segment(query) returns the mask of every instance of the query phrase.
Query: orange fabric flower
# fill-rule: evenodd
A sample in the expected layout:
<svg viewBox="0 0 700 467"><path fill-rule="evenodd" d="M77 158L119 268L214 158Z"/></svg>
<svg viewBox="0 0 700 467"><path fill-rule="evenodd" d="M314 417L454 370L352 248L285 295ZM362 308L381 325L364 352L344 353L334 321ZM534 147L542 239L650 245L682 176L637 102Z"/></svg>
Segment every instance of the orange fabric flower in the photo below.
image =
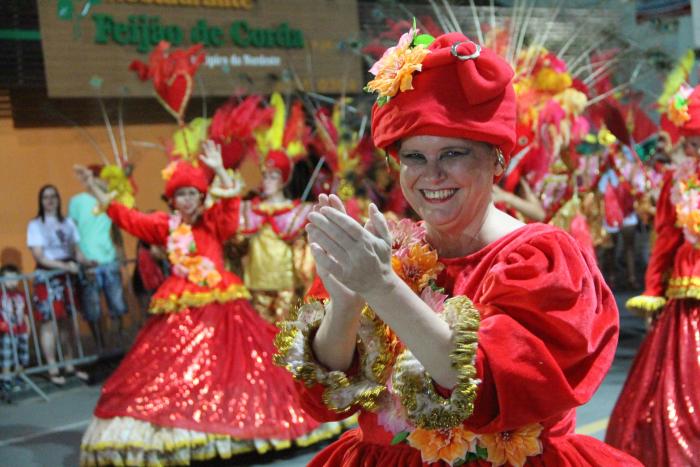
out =
<svg viewBox="0 0 700 467"><path fill-rule="evenodd" d="M221 280L222 279L221 275L218 271L214 270L210 271L206 274L206 282L208 286L213 287L217 285Z"/></svg>
<svg viewBox="0 0 700 467"><path fill-rule="evenodd" d="M532 424L510 431L480 435L480 441L488 452L488 460L495 466L500 466L508 463L515 467L520 467L525 464L527 457L542 454L542 446L539 436L543 428L541 424Z"/></svg>
<svg viewBox="0 0 700 467"><path fill-rule="evenodd" d="M377 92L380 97L393 97L400 91L405 91L413 89L412 84L412 74L417 71L421 71L422 67L421 63L426 55L430 52L424 45L418 45L410 48L410 42L404 46L397 46L381 59L378 71L374 79L367 84L366 89L369 92Z"/></svg>
<svg viewBox="0 0 700 467"><path fill-rule="evenodd" d="M442 264L438 262L438 256L436 251L426 244L414 244L408 250L407 254L399 256L392 256L392 267L402 280L408 284L416 293L420 293L424 287L428 285L429 281L437 278L437 276L443 268Z"/></svg>
<svg viewBox="0 0 700 467"><path fill-rule="evenodd" d="M450 430L428 430L417 428L407 437L409 445L421 451L422 462L429 463L436 462L442 460L451 465L455 462L466 457L467 453L475 448L476 435L469 431L465 430L461 425Z"/></svg>
<svg viewBox="0 0 700 467"><path fill-rule="evenodd" d="M672 103L668 106L667 115L670 121L675 125L679 127L683 126L686 122L690 120L690 116L687 105L679 105L677 106Z"/></svg>

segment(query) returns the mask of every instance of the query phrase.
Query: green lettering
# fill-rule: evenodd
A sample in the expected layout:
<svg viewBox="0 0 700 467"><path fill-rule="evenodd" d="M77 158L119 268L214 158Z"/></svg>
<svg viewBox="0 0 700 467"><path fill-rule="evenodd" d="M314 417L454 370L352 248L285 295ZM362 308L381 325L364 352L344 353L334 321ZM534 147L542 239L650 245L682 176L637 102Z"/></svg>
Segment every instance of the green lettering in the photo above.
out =
<svg viewBox="0 0 700 467"><path fill-rule="evenodd" d="M208 46L208 34L206 21L200 18L190 32L190 39L192 43L202 43Z"/></svg>
<svg viewBox="0 0 700 467"><path fill-rule="evenodd" d="M223 45L223 31L218 27L214 26L209 28L208 33L208 40L210 46L219 47Z"/></svg>
<svg viewBox="0 0 700 467"><path fill-rule="evenodd" d="M152 46L157 44L164 39L163 29L159 21L159 17L150 17L149 20L150 25L149 26L149 41Z"/></svg>
<svg viewBox="0 0 700 467"><path fill-rule="evenodd" d="M233 42L236 46L245 48L250 45L249 39L247 35L248 33L248 27L247 22L243 21L236 21L231 24L230 31L230 36Z"/></svg>
<svg viewBox="0 0 700 467"><path fill-rule="evenodd" d="M169 42L174 46L178 46L178 45L182 44L184 37L184 33L180 27L176 25L172 25L170 26L166 26L164 31L165 33L165 39Z"/></svg>
<svg viewBox="0 0 700 467"><path fill-rule="evenodd" d="M304 41L303 36L301 31L293 28L290 32L289 44L288 48L304 48Z"/></svg>
<svg viewBox="0 0 700 467"><path fill-rule="evenodd" d="M99 44L106 44L112 33L114 22L110 15L100 14L94 14L92 17L96 27L95 36L95 42Z"/></svg>
<svg viewBox="0 0 700 467"><path fill-rule="evenodd" d="M129 43L129 29L127 24L121 23L116 23L113 32L112 37L114 41L120 45L125 45Z"/></svg>
<svg viewBox="0 0 700 467"><path fill-rule="evenodd" d="M249 32L250 42L251 46L258 48L260 47L264 47L264 31L259 29L251 29Z"/></svg>
<svg viewBox="0 0 700 467"><path fill-rule="evenodd" d="M289 37L290 35L288 25L287 23L283 23L279 26L278 26L275 32L276 46L283 48L290 48Z"/></svg>

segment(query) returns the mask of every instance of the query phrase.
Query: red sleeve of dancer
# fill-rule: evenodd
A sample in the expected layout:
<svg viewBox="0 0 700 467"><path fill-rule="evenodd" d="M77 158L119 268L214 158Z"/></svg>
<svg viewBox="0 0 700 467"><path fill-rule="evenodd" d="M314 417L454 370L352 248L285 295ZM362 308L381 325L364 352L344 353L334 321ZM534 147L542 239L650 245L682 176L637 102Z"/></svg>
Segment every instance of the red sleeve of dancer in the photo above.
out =
<svg viewBox="0 0 700 467"><path fill-rule="evenodd" d="M168 214L161 212L146 214L134 209L129 208L117 202L112 202L107 209L106 213L117 226L149 244L161 245L165 244L169 233L168 220Z"/></svg>
<svg viewBox="0 0 700 467"><path fill-rule="evenodd" d="M675 207L671 201L671 189L674 183L673 171L668 171L665 175L657 206L657 210L654 225L656 238L648 264L645 279L645 290L643 295L652 296L664 296L669 273L673 266L674 254L683 242L682 230L676 227L676 218Z"/></svg>
<svg viewBox="0 0 700 467"><path fill-rule="evenodd" d="M593 258L583 253L572 237L562 231L553 231L535 237L516 248L495 265L484 276L475 305L480 310L482 318L478 334L477 375L481 380L473 414L466 422L466 427L479 432L496 432L547 420L588 401L602 381L613 359L618 335L618 312L613 295L605 284ZM454 294L460 294L456 284Z"/></svg>
<svg viewBox="0 0 700 467"><path fill-rule="evenodd" d="M240 211L241 201L239 197L227 197L219 200L206 211L205 216L213 222L216 227L218 240L224 242L234 235L238 231L240 216Z"/></svg>
<svg viewBox="0 0 700 467"><path fill-rule="evenodd" d="M315 274L311 285L305 296L306 300L324 300L331 299L323 284L318 274Z"/></svg>

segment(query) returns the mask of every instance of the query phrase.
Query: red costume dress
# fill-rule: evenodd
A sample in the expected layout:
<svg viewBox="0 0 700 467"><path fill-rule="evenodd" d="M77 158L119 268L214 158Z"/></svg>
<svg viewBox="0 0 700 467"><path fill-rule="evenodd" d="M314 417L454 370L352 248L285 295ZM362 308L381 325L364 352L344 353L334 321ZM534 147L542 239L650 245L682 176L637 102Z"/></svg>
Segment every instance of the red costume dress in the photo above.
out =
<svg viewBox="0 0 700 467"><path fill-rule="evenodd" d="M670 171L666 173L657 206L655 225L657 236L647 269L644 295L628 300L627 307L643 310L650 314L660 311L638 353L610 420L606 441L638 458L647 466L683 466L700 465L700 303L700 244L695 234L677 226L681 220L677 215L698 214L697 198L688 205L684 202L679 189L688 187L697 194L698 167L696 162L691 160L681 165L675 174Z"/></svg>
<svg viewBox="0 0 700 467"><path fill-rule="evenodd" d="M249 294L239 278L223 269L222 242L235 233L238 227L240 199L230 198L216 203L191 227L164 213L144 214L113 202L106 212L118 226L150 244L167 245L173 262L173 246L184 238L186 251L200 256L188 257L189 275L178 274L178 263L173 268L174 272L154 294L150 307L151 317L139 334L131 350L104 386L91 423L82 441L81 465L187 465L190 461L219 457L227 458L241 452L284 448L295 442L300 445L310 444L339 430L335 427L321 426L304 413L298 404L293 381L284 371L272 365L273 341L276 329L259 317L247 300Z"/></svg>
<svg viewBox="0 0 700 467"><path fill-rule="evenodd" d="M450 465L466 459L465 465L500 465L597 466L639 465L634 459L590 437L574 434L576 407L587 402L601 383L613 359L618 335L618 314L613 296L603 280L593 257L583 252L574 239L559 229L541 224L528 224L464 258L439 259L435 284L452 298L437 306L442 299L429 285L420 296L452 326L454 347L471 353L471 359L453 358L453 367L470 378L468 386L459 382L452 392L436 385L409 352L395 355L402 346L396 339L381 337L393 335L383 324L366 320L361 322L357 358L348 373L326 371L315 362L309 343L323 312L319 305L305 305L294 322L288 322L276 340L280 354L276 359L307 384L299 384L304 409L318 420L338 420L359 409L359 429L348 432L313 459L309 466L390 466ZM457 392L475 395L466 406L454 405ZM463 412L473 409L472 415L464 420ZM458 308L474 310L460 314Z"/></svg>

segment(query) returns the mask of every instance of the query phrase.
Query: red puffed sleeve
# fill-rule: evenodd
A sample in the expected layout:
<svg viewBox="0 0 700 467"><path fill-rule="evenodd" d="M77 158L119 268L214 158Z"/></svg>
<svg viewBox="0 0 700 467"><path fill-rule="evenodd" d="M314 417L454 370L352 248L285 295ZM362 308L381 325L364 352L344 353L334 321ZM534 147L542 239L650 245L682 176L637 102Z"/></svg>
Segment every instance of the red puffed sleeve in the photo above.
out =
<svg viewBox="0 0 700 467"><path fill-rule="evenodd" d="M671 201L671 189L674 183L673 172L669 170L665 175L657 206L657 211L654 224L656 238L648 264L645 279L645 291L642 295L664 297L669 273L672 268L676 250L683 244L682 230L676 227L676 218L675 207Z"/></svg>
<svg viewBox="0 0 700 467"><path fill-rule="evenodd" d="M315 274L311 285L308 291L306 292L305 297L306 300L325 300L330 299L330 297L324 286L322 281L318 275L319 274Z"/></svg>
<svg viewBox="0 0 700 467"><path fill-rule="evenodd" d="M223 243L237 232L239 226L240 210L241 201L239 197L224 197L213 204L205 213L206 222L212 222L216 230L217 239Z"/></svg>
<svg viewBox="0 0 700 467"><path fill-rule="evenodd" d="M478 337L477 372L482 381L478 392L474 413L466 422L467 427L479 432L498 432L549 419L588 401L603 379L613 359L618 333L618 312L613 295L605 284L593 258L583 253L572 237L562 231L553 229L525 241L497 259L485 274L472 300L482 316ZM454 296L461 292L455 286Z"/></svg>
<svg viewBox="0 0 700 467"><path fill-rule="evenodd" d="M147 214L134 209L129 208L117 202L111 202L106 211L107 214L117 226L149 244L164 245L169 234L168 217L167 213L159 212Z"/></svg>

